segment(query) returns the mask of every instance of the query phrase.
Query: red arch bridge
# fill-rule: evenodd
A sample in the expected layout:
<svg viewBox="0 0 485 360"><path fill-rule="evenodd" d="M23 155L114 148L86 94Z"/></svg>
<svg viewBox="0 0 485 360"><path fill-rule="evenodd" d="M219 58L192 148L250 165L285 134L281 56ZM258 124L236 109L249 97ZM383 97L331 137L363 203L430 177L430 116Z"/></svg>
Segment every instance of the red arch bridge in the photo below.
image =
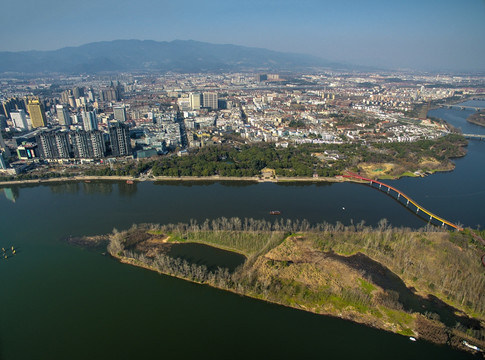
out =
<svg viewBox="0 0 485 360"><path fill-rule="evenodd" d="M385 192L387 188L387 194L391 194L391 191L397 195L397 199L400 200L401 197L407 200L406 205L408 207L410 203L416 207L416 213L422 212L429 216L430 221L433 219L441 223L442 226L447 225L460 231L464 231L462 227L449 221L442 218L434 214L428 210L424 208L411 198L405 194L401 191L391 186L377 180L369 179L353 173L348 172L347 175L343 175L344 178L354 179L369 182L370 186L376 188L373 184L378 185L378 190L379 189Z"/></svg>

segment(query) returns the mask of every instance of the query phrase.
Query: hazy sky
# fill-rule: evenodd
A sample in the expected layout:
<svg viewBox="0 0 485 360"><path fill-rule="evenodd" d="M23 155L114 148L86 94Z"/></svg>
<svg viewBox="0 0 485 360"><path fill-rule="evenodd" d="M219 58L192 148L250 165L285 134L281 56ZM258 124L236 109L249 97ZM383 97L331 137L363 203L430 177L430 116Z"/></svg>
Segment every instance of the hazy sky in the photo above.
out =
<svg viewBox="0 0 485 360"><path fill-rule="evenodd" d="M120 39L146 39L164 41L189 39L215 43L225 43L266 48L274 50L312 54L330 60L365 65L382 66L396 68L419 68L427 70L485 70L485 0L332 0L238 0L170 0L0 0L2 19L0 23L0 51L37 50L55 49L67 46L75 46L96 41Z"/></svg>

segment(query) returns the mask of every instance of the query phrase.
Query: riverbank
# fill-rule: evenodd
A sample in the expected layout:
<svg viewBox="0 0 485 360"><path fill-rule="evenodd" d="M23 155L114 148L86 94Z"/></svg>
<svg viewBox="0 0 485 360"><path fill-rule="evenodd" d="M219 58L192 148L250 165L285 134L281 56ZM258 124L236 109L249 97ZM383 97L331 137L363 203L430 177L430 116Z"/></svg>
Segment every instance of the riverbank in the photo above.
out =
<svg viewBox="0 0 485 360"><path fill-rule="evenodd" d="M339 176L335 177L289 177L281 178L277 177L273 178L251 177L234 177L212 176L203 177L187 176L172 177L168 176L135 177L129 176L75 176L71 177L64 177L44 179L22 180L1 181L0 186L7 185L34 184L44 184L60 182L84 182L88 183L92 181L108 181L143 182L147 181L154 182L174 181L199 182L205 181L214 182L224 181L237 182L252 182L256 183L265 182L271 182L275 183L282 182L341 182L348 181Z"/></svg>
<svg viewBox="0 0 485 360"><path fill-rule="evenodd" d="M176 177L166 176L135 177L131 176L73 176L71 177L59 177L44 179L13 180L5 181L0 181L0 187L11 185L33 185L63 182L82 182L89 183L92 181L103 181L126 182L129 184L137 182L175 182L179 181L188 182L219 182L223 181L236 182L247 182L260 183L264 182L277 183L292 183L299 182L306 183L329 182L333 183L338 182L355 182L354 180L348 179L341 176L331 177L276 177L265 178L260 176L252 177L235 177L213 176L200 177L196 176L180 176ZM424 176L425 173L444 172L452 171L455 167L451 162L446 165L437 167L431 170L427 170L420 172L401 171L397 174L365 172L364 175L382 180L389 179L395 180L404 177L413 177ZM369 168L379 168L382 164L370 164Z"/></svg>
<svg viewBox="0 0 485 360"><path fill-rule="evenodd" d="M338 228L323 223L312 228L303 223L296 226L273 225L264 221L242 224L236 219L219 219L212 226L220 230L215 230L202 224L158 226L158 235L150 234L154 226L133 228L124 232L115 232L110 237L109 252L120 261L164 274L229 291L242 295L319 314L338 317L399 334L423 339L464 349L462 339L484 348L485 308L479 297L485 290L478 279L483 275L480 265L473 261L483 249L478 244L470 242L466 235L443 232L415 232L404 229L383 228L374 230L361 227ZM246 263L232 274L222 269L212 273L203 267L157 254L150 245L150 237L168 234L175 241L194 241L235 251L249 255ZM238 226L249 230L234 230Z"/></svg>

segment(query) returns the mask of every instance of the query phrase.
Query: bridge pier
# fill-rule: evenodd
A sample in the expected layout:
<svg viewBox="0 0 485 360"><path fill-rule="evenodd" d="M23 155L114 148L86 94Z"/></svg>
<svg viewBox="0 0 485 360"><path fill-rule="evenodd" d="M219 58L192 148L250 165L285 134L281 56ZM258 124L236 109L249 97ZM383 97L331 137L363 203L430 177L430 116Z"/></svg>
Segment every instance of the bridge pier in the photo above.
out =
<svg viewBox="0 0 485 360"><path fill-rule="evenodd" d="M390 188L388 188L387 191L388 195L390 191Z"/></svg>
<svg viewBox="0 0 485 360"><path fill-rule="evenodd" d="M400 199L400 193L398 193L398 199Z"/></svg>

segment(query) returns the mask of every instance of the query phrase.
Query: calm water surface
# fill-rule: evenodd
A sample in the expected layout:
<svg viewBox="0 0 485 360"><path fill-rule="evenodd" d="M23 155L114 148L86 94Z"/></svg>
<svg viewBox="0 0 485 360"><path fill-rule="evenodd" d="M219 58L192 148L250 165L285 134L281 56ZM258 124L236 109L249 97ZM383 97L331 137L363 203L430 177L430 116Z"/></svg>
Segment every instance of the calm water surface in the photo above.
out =
<svg viewBox="0 0 485 360"><path fill-rule="evenodd" d="M277 358L402 359L416 358L465 359L470 355L420 341L413 343L406 338L340 320L277 306L164 276L122 264L101 255L99 251L79 248L60 241L67 235L97 234L130 227L132 223L155 222L165 223L231 216L276 219L267 213L271 210L280 210L284 218L347 223L363 220L374 226L383 217L396 226L422 227L426 222L378 190L355 184L296 184L186 183L134 184L93 182L87 183L68 183L4 189L0 197L0 247L16 246L18 255L0 262L0 359L139 359L164 357L181 358ZM417 179L411 178L391 182L437 215L469 226L485 225L483 206L485 202L485 142L470 141L468 156L456 160L456 171ZM464 121L469 111L438 109L429 113L464 127L473 126ZM484 129L475 126L463 132L485 133Z"/></svg>

